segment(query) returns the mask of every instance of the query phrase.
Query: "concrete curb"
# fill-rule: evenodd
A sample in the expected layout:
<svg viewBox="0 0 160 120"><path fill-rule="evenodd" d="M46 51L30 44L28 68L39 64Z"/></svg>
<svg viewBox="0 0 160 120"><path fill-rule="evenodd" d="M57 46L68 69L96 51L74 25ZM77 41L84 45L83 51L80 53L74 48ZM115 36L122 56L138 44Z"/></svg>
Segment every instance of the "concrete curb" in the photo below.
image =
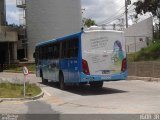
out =
<svg viewBox="0 0 160 120"><path fill-rule="evenodd" d="M32 97L18 98L0 98L0 103L6 101L20 101L31 100L35 100L40 98L43 97L44 93L43 90L39 95Z"/></svg>
<svg viewBox="0 0 160 120"><path fill-rule="evenodd" d="M155 81L160 82L160 78L148 77L144 77L132 76L128 76L128 80L139 80L148 81L152 82L150 81Z"/></svg>

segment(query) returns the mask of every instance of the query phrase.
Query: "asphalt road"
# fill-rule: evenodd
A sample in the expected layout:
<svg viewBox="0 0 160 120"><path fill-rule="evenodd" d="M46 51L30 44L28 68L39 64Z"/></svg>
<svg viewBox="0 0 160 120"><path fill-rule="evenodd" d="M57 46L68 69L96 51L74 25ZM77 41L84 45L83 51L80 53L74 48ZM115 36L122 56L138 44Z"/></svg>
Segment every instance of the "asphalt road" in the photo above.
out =
<svg viewBox="0 0 160 120"><path fill-rule="evenodd" d="M55 84L51 83L47 84L48 85L41 84L41 79L34 76L36 75L29 75L28 80L32 83L36 83L41 87L45 94L43 98L33 101L6 102L0 103L0 113L7 114L5 113L16 114L21 114L18 118L25 119L42 119L47 118L48 120L53 118L58 119L62 119L66 118L69 120L76 118L83 119L87 118L89 120L96 120L109 118L109 120L115 119L122 120L128 119L133 120L137 119L144 118L144 116L136 115L134 114L160 114L160 82L147 82L135 80L127 81L109 82L105 82L104 87L100 90L91 89L88 85L77 87L79 86L68 87L66 91L60 90ZM19 79L19 80L23 79L23 75L21 74L4 73L0 73L0 79L7 79L12 80ZM116 114L122 114L120 115L114 115ZM133 115L127 115L131 113Z"/></svg>

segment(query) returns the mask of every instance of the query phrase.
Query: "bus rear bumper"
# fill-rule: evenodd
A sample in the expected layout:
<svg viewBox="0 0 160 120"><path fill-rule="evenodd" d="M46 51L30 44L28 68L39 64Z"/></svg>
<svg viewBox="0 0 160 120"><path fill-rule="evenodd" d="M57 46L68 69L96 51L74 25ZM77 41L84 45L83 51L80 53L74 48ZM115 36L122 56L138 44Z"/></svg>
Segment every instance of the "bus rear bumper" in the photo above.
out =
<svg viewBox="0 0 160 120"><path fill-rule="evenodd" d="M101 76L103 75L87 75L83 73L80 74L81 81L82 83L85 82L90 83L88 82L99 81L113 81L126 80L128 75L128 71L125 71L125 72L118 74L107 75Z"/></svg>

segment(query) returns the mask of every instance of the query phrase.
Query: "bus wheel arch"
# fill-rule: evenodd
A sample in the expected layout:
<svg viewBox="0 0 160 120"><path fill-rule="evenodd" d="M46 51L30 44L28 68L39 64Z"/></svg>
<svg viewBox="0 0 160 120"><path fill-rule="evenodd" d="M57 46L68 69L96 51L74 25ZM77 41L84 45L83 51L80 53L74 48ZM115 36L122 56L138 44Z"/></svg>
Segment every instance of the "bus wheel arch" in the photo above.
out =
<svg viewBox="0 0 160 120"><path fill-rule="evenodd" d="M43 77L42 69L40 69L40 77Z"/></svg>
<svg viewBox="0 0 160 120"><path fill-rule="evenodd" d="M40 69L40 76L42 80L43 85L44 84L47 84L48 82L47 78L46 80L45 78L44 80L43 73L42 69Z"/></svg>
<svg viewBox="0 0 160 120"><path fill-rule="evenodd" d="M64 90L65 88L64 75L62 71L60 69L59 74L59 85L61 90Z"/></svg>

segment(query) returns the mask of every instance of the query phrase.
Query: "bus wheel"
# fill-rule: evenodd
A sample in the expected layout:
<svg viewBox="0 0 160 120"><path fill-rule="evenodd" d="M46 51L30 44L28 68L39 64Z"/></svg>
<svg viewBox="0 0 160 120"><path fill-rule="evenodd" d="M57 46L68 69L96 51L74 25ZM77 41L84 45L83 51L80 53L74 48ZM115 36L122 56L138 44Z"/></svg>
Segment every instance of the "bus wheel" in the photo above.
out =
<svg viewBox="0 0 160 120"><path fill-rule="evenodd" d="M43 78L42 76L42 82L43 84L47 84L48 82L48 80Z"/></svg>
<svg viewBox="0 0 160 120"><path fill-rule="evenodd" d="M49 83L48 82L48 80L43 78L43 75L41 71L41 73L42 83L45 84Z"/></svg>
<svg viewBox="0 0 160 120"><path fill-rule="evenodd" d="M103 84L103 81L97 81L95 82L90 82L90 86L91 88L95 88L99 89L102 88Z"/></svg>
<svg viewBox="0 0 160 120"><path fill-rule="evenodd" d="M60 73L59 78L60 89L63 90L65 89L65 86L63 73Z"/></svg>
<svg viewBox="0 0 160 120"><path fill-rule="evenodd" d="M42 76L42 82L43 84L47 84L48 82L48 80L43 78Z"/></svg>

